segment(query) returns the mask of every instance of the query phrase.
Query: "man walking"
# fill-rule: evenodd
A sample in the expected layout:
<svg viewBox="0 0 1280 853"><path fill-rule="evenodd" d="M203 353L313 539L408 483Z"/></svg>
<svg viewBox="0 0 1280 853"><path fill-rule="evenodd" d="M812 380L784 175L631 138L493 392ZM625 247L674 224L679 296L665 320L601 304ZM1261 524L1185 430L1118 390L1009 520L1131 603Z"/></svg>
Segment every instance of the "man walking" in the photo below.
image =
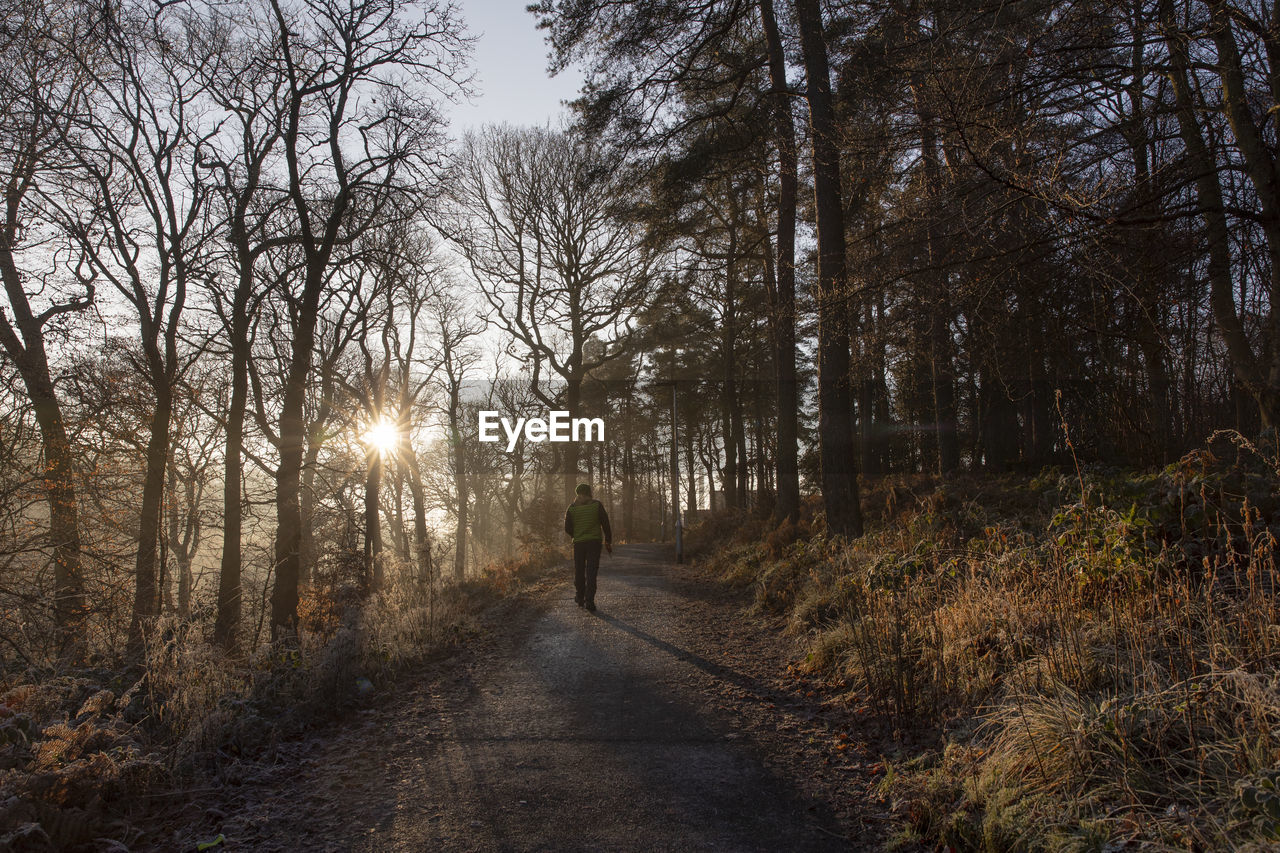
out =
<svg viewBox="0 0 1280 853"><path fill-rule="evenodd" d="M607 514L601 502L593 498L590 484L582 483L576 487L576 498L566 510L564 530L573 539L574 561L575 603L591 612L595 612L595 594L602 546L611 554L611 529Z"/></svg>

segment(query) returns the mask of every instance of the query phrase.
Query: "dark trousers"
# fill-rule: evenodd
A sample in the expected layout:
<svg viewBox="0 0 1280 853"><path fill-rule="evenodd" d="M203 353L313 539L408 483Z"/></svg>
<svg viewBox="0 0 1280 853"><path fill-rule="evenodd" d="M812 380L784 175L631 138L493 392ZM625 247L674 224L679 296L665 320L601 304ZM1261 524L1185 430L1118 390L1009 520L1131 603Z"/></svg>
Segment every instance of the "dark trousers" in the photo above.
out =
<svg viewBox="0 0 1280 853"><path fill-rule="evenodd" d="M574 566L575 600L579 603L587 602L594 603L602 547L603 543L599 540L589 540L574 543Z"/></svg>

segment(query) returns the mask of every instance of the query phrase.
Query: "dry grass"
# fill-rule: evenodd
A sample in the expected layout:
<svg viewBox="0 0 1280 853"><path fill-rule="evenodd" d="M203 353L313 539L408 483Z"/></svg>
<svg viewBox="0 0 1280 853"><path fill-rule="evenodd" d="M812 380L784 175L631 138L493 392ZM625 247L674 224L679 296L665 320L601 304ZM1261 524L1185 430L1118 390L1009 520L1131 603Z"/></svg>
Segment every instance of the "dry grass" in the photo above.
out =
<svg viewBox="0 0 1280 853"><path fill-rule="evenodd" d="M159 790L216 784L225 767L269 749L275 743L367 699L404 669L469 637L477 610L535 578L564 557L551 549L534 549L519 559L491 568L473 582L427 589L411 580L401 566L387 565L388 576L396 579L387 590L360 602L339 588L312 588L304 604L304 630L294 644L264 646L246 657L231 658L204 639L211 626L167 618L158 621L148 635L142 663L125 670L32 671L0 689L0 849L60 849L107 837L130 845L137 834L122 817L139 808L139 797Z"/></svg>
<svg viewBox="0 0 1280 853"><path fill-rule="evenodd" d="M837 682L853 702L866 703L901 732L931 731L940 747L893 763L881 789L901 821L898 845L941 844L960 850L1117 850L1127 841L1155 850L1272 849L1280 835L1280 624L1275 530L1280 530L1280 498L1274 468L1246 455L1226 461L1205 452L1155 474L1133 475L1104 471L1020 480L951 483L933 492L919 481L883 490L897 494L868 535L852 542L800 539L773 556L765 543L731 543L710 559L728 579L754 588L757 608L786 616L791 631L808 638L809 652L800 668Z"/></svg>

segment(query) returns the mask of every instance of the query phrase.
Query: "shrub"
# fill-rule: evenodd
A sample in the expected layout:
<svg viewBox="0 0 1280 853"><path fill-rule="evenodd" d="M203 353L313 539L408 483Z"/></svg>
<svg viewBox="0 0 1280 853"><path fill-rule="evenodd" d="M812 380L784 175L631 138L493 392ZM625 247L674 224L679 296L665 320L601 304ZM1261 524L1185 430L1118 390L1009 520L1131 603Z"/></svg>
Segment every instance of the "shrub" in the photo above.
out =
<svg viewBox="0 0 1280 853"><path fill-rule="evenodd" d="M202 625L168 616L156 621L147 634L141 664L125 670L32 671L0 692L0 847L63 848L106 836L129 842L129 829L112 815L120 806L159 784L196 776L216 776L230 759L250 756L367 698L374 688L401 670L466 636L470 619L483 604L512 591L563 558L554 548L528 545L521 559L488 569L474 582L443 587L423 585L390 560L385 571L394 582L385 590L363 600L340 581L314 584L300 606L303 630L289 643L267 644L246 657L232 658L205 640Z"/></svg>
<svg viewBox="0 0 1280 853"><path fill-rule="evenodd" d="M787 616L789 630L808 641L800 671L825 678L852 701L869 706L901 731L924 729L942 744L892 764L881 786L900 820L898 845L924 844L963 850L1115 850L1130 841L1160 849L1265 849L1280 836L1280 643L1276 532L1280 530L1280 490L1275 465L1250 448L1218 443L1159 471L1134 473L1094 467L1066 474L1048 468L1033 478L955 479L942 486L918 477L883 482L868 490L868 534L846 543L777 530L751 543L733 543L707 560L714 571L754 590L759 611Z"/></svg>

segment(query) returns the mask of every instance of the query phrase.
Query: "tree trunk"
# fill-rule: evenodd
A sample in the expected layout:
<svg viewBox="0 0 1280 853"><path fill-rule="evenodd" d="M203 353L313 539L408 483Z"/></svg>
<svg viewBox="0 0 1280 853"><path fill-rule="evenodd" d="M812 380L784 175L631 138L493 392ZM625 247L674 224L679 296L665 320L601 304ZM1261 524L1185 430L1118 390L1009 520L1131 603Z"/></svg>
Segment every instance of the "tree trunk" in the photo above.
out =
<svg viewBox="0 0 1280 853"><path fill-rule="evenodd" d="M688 479L686 505L689 518L695 517L698 510L698 494L696 478L694 443L694 425L691 420L684 432L684 438L686 465L688 470Z"/></svg>
<svg viewBox="0 0 1280 853"><path fill-rule="evenodd" d="M525 475L524 457L522 451L513 459L512 475L508 489L506 513L506 522L504 534L504 554L509 560L514 554L514 544L515 532L520 504L522 500L523 483Z"/></svg>
<svg viewBox="0 0 1280 853"><path fill-rule="evenodd" d="M872 379L863 379L860 388L858 408L860 424L861 459L862 469L869 477L880 473L876 450L876 435L875 400L876 382Z"/></svg>
<svg viewBox="0 0 1280 853"><path fill-rule="evenodd" d="M416 456L410 448L403 457L408 468L408 482L411 494L414 526L414 541L418 563L419 578L426 586L433 582L433 571L430 539L426 521L425 492Z"/></svg>
<svg viewBox="0 0 1280 853"><path fill-rule="evenodd" d="M299 592L302 523L300 498L305 436L304 406L307 380L311 372L315 342L314 338L322 268L307 271L308 285L305 289L295 335L279 418L279 465L275 474L277 526L275 545L275 581L271 595L272 640L296 633Z"/></svg>
<svg viewBox="0 0 1280 853"><path fill-rule="evenodd" d="M626 411L627 422L623 452L623 491L622 495L623 505L623 540L629 542L635 539L634 518L636 485L635 480L633 429L634 425L630 422L630 407L629 402Z"/></svg>
<svg viewBox="0 0 1280 853"><path fill-rule="evenodd" d="M721 333L721 348L723 379L722 402L723 441L725 458L722 486L726 508L736 508L741 506L738 484L738 472L741 461L738 455L739 444L737 438L736 428L742 422L737 414L738 398L736 378L736 342L738 333L736 323L737 230L731 227L726 255L726 272L725 295Z"/></svg>
<svg viewBox="0 0 1280 853"><path fill-rule="evenodd" d="M929 335L931 380L938 456L937 472L945 477L959 467L959 446L956 419L953 354L953 344L950 327L951 313L942 232L939 221L942 193L938 143L931 112L920 107L919 102L923 94L916 88L917 114L920 127L926 194L931 209L926 231L927 243L925 280L929 283L925 290L930 294L929 317Z"/></svg>
<svg viewBox="0 0 1280 853"><path fill-rule="evenodd" d="M411 565L412 551L405 514L405 503L404 499L405 485L402 466L396 465L393 479L394 499L393 505L394 517L394 535L396 555L399 562L406 566Z"/></svg>
<svg viewBox="0 0 1280 853"><path fill-rule="evenodd" d="M74 458L52 377L42 335L41 321L32 314L12 252L18 226L15 222L19 196L10 198L4 227L0 232L0 272L17 329L0 312L0 342L19 373L32 405L41 436L44 464L43 486L49 509L49 542L54 568L54 619L61 653L74 653L83 638L83 627L87 612L82 575L80 534Z"/></svg>
<svg viewBox="0 0 1280 853"><path fill-rule="evenodd" d="M176 556L178 567L178 588L177 611L180 618L187 619L191 617L191 599L193 579L192 555L180 552Z"/></svg>
<svg viewBox="0 0 1280 853"><path fill-rule="evenodd" d="M456 386L450 390L449 420L453 453L455 489L457 502L455 536L454 578L459 582L465 579L469 499L470 501L466 453L461 431L459 391Z"/></svg>
<svg viewBox="0 0 1280 853"><path fill-rule="evenodd" d="M1263 426L1280 426L1280 382L1261 367L1236 309L1230 255L1230 234L1216 160L1198 123L1190 82L1190 61L1185 35L1180 31L1172 0L1161 0L1159 5L1165 41L1169 51L1176 116L1192 173L1196 175L1197 200L1204 220L1208 250L1207 272L1210 286L1209 301L1215 324L1225 343L1233 373L1256 402ZM1231 81L1224 79L1228 115L1234 126L1241 113L1229 106L1233 98ZM1272 261L1272 303L1275 303L1275 277L1280 274L1280 264ZM1270 247L1274 258L1276 247Z"/></svg>
<svg viewBox="0 0 1280 853"><path fill-rule="evenodd" d="M241 615L242 593L242 532L243 520L242 487L243 437L248 397L248 364L250 353L248 338L247 299L237 295L233 311L231 381L231 395L226 423L226 440L223 495L224 539L220 566L214 638L216 643L228 650L235 648Z"/></svg>
<svg viewBox="0 0 1280 853"><path fill-rule="evenodd" d="M1153 459L1159 464L1165 464L1178 439L1170 402L1171 383L1165 357L1166 328L1162 327L1162 308L1164 284L1171 273L1156 242L1163 232L1145 226L1129 229L1129 238L1136 251L1135 284L1133 288L1138 343L1147 373L1151 415ZM1141 0L1135 0L1129 6L1129 19L1132 30L1130 53L1130 80L1127 90L1130 112L1124 132L1134 163L1134 208L1143 217L1163 212L1162 200L1158 198L1152 185L1150 159L1151 139L1146 120L1147 75L1146 64L1146 14Z"/></svg>
<svg viewBox="0 0 1280 853"><path fill-rule="evenodd" d="M300 492L300 515L301 523L299 557L299 589L305 589L312 581L312 570L316 563L317 555L315 540L315 515L317 503L315 488L315 479L317 470L318 452L313 452L310 444L304 458Z"/></svg>
<svg viewBox="0 0 1280 853"><path fill-rule="evenodd" d="M721 490L724 507L729 509L738 508L737 491L737 444L733 437L732 424L732 405L729 392L730 384L726 379L725 389L722 393L722 443L725 462L720 474Z"/></svg>
<svg viewBox="0 0 1280 853"><path fill-rule="evenodd" d="M1039 356L1032 356L1031 377L1025 386L1027 390L1023 399L1023 415L1025 435L1024 456L1032 466L1040 466L1048 463L1060 425L1056 423L1055 412L1056 399L1050 382L1044 375L1043 365Z"/></svg>
<svg viewBox="0 0 1280 853"><path fill-rule="evenodd" d="M185 521L185 531L179 528L176 496L178 487L175 465L171 450L167 480L168 484L167 539L169 550L174 556L177 567L178 582L177 611L179 616L185 619L190 617L190 612L193 578L192 572L194 556L198 547L200 535L199 507L203 489L197 491L194 483L189 481L183 484L186 498L187 514Z"/></svg>
<svg viewBox="0 0 1280 853"><path fill-rule="evenodd" d="M170 426L173 406L172 391L162 376L158 381L153 381L152 385L157 394L145 458L145 470L138 527L138 546L135 565L135 592L128 644L130 651L137 653L142 650L143 636L147 621L159 614L160 604L158 592L156 568L157 551L160 537L162 504L164 499L165 476L169 458Z"/></svg>
<svg viewBox="0 0 1280 853"><path fill-rule="evenodd" d="M1280 305L1280 173L1273 151L1261 128L1270 121L1270 109L1255 119L1252 98L1233 28L1233 10L1222 0L1208 0L1212 21L1209 28L1216 50L1218 75L1222 83L1223 105L1237 149L1243 157L1246 171L1261 210L1257 220L1266 240L1269 274L1268 301L1271 306ZM1280 393L1280 312L1272 308L1264 324L1262 358L1258 360L1258 372L1263 382L1263 396L1267 402L1263 414L1265 426L1279 425L1274 418L1280 409L1277 399ZM1267 41L1267 64L1280 62L1274 39L1279 17L1270 21L1271 36ZM1268 69L1272 87L1270 95L1274 100L1280 81L1275 76L1280 70L1274 67ZM1273 14L1280 16L1280 9L1274 9Z"/></svg>
<svg viewBox="0 0 1280 853"><path fill-rule="evenodd" d="M745 509L749 507L749 486L750 466L746 443L745 424L742 395L735 390L732 417L733 436L737 447L738 460L736 489L738 506Z"/></svg>
<svg viewBox="0 0 1280 853"><path fill-rule="evenodd" d="M27 382L28 378L24 370L24 380L33 403L41 435L45 458L44 488L50 509L49 533L54 566L54 610L60 649L65 652L81 643L87 608L81 571L81 540L78 519L78 507L74 479L74 457L66 432L60 407L51 381ZM41 372L47 381L47 366Z"/></svg>
<svg viewBox="0 0 1280 853"><path fill-rule="evenodd" d="M828 531L835 535L858 536L863 532L854 459L851 396L849 387L850 341L845 305L848 297L838 140L826 47L819 0L793 0L801 38L810 114L818 251L818 300L819 435L821 452L822 486Z"/></svg>
<svg viewBox="0 0 1280 853"><path fill-rule="evenodd" d="M371 592L376 592L382 589L384 584L382 555L383 547L380 519L380 508L382 469L382 456L380 448L372 448L369 453L366 469L364 504L365 538L364 545L364 556L367 588Z"/></svg>
<svg viewBox="0 0 1280 853"><path fill-rule="evenodd" d="M767 472L768 464L766 439L761 408L761 396L755 395L754 400L753 436L755 490L755 501L754 508L759 515L766 516L772 513L773 498L770 493Z"/></svg>
<svg viewBox="0 0 1280 853"><path fill-rule="evenodd" d="M980 369L979 386L981 417L981 433L982 453L986 469L997 474L1006 471L1017 458L1017 410L992 367L985 365Z"/></svg>
<svg viewBox="0 0 1280 853"><path fill-rule="evenodd" d="M786 70L786 57L777 24L773 0L759 0L768 56L772 93L774 97L773 113L775 143L778 148L779 182L776 254L776 284L772 308L774 335L778 427L776 459L777 501L774 511L775 521L794 520L798 517L800 500L798 455L798 388L796 368L795 265L795 241L798 186L797 149Z"/></svg>
<svg viewBox="0 0 1280 853"><path fill-rule="evenodd" d="M1151 407L1150 415L1156 463L1163 465L1169 461L1170 448L1175 446L1176 437L1171 414L1170 391L1172 385L1165 359L1165 348L1161 339L1148 331L1139 341L1147 374Z"/></svg>
<svg viewBox="0 0 1280 853"><path fill-rule="evenodd" d="M886 334L884 333L886 308L884 290L879 291L875 306L874 373L875 388L874 425L874 435L875 455L878 462L878 472L886 475L892 473L893 467L890 438L891 415L887 376Z"/></svg>
<svg viewBox="0 0 1280 853"><path fill-rule="evenodd" d="M707 478L708 488L709 512L716 512L717 506L714 497L715 492L713 486L715 479L715 471L709 456L704 458L703 462Z"/></svg>
<svg viewBox="0 0 1280 853"><path fill-rule="evenodd" d="M570 502L575 499L579 475L580 448L577 441L561 442L563 450L564 492L566 500ZM574 368L566 379L566 405L570 418L577 417L580 409L581 399L582 376Z"/></svg>

